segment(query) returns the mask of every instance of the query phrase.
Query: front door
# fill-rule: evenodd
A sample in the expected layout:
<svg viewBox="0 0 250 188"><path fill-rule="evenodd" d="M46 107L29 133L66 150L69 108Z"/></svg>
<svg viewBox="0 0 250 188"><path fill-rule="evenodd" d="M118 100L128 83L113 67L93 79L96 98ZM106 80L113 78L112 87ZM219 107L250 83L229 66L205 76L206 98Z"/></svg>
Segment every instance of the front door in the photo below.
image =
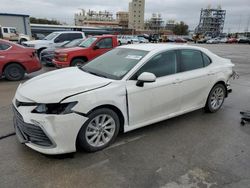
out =
<svg viewBox="0 0 250 188"><path fill-rule="evenodd" d="M154 122L163 119L169 115L173 114L179 111L180 107L179 88L179 84L175 74L177 71L177 60L175 51L166 51L168 52L163 52L157 55L151 59L140 68L131 79L127 81L127 85L126 85L128 97L129 124L131 126L139 126L142 124ZM149 72L155 74L157 78L155 82L151 83L144 83L143 87L136 86L136 80L139 75L144 72Z"/></svg>
<svg viewBox="0 0 250 188"><path fill-rule="evenodd" d="M91 60L105 53L113 48L113 45L112 38L110 37L106 38L104 38L100 40L96 43L94 47L91 51L90 60Z"/></svg>

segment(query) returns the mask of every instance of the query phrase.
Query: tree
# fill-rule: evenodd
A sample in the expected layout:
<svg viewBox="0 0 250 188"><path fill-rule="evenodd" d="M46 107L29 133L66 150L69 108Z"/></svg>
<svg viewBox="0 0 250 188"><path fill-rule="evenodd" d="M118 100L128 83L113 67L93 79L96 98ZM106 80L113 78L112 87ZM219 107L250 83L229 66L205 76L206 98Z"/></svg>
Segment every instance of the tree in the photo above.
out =
<svg viewBox="0 0 250 188"><path fill-rule="evenodd" d="M49 20L45 18L40 18L30 17L30 23L37 24L48 24L57 25L61 25L61 23L57 20L51 19L53 20Z"/></svg>
<svg viewBox="0 0 250 188"><path fill-rule="evenodd" d="M173 29L174 34L179 35L187 35L188 33L188 25L186 24L182 21L179 23L175 24L174 28Z"/></svg>

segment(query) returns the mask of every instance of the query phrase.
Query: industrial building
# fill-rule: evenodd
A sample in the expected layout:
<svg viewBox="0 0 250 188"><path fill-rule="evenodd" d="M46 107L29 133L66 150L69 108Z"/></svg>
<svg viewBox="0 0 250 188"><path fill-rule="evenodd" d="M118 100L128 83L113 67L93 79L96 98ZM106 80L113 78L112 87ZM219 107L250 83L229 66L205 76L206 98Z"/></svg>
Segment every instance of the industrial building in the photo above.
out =
<svg viewBox="0 0 250 188"><path fill-rule="evenodd" d="M153 13L151 18L146 22L145 26L147 30L151 30L157 32L159 32L159 30L164 28L163 25L164 22L161 16L161 14L159 14Z"/></svg>
<svg viewBox="0 0 250 188"><path fill-rule="evenodd" d="M205 36L209 36L214 37L219 36L222 32L223 34L224 21L225 23L226 10L222 10L220 6L218 8L214 9L209 7L205 9L201 9L199 25L196 27L195 32L197 34L201 34Z"/></svg>
<svg viewBox="0 0 250 188"><path fill-rule="evenodd" d="M133 1L129 3L129 21L128 26L130 29L139 30L144 30L144 20L145 4L145 0L131 0Z"/></svg>
<svg viewBox="0 0 250 188"><path fill-rule="evenodd" d="M80 13L76 13L74 17L75 19L75 25L78 26L96 27L115 28L119 27L119 23L113 18L113 14L111 12L105 11L97 11L89 10L87 13L83 8Z"/></svg>
<svg viewBox="0 0 250 188"><path fill-rule="evenodd" d="M124 11L120 11L116 13L116 20L117 20L120 27L124 28L128 28L129 17L129 13Z"/></svg>
<svg viewBox="0 0 250 188"><path fill-rule="evenodd" d="M31 36L31 35L30 20L29 22L30 17L29 15L17 14L4 13L0 13L0 25L4 27L15 27L18 33L20 33Z"/></svg>

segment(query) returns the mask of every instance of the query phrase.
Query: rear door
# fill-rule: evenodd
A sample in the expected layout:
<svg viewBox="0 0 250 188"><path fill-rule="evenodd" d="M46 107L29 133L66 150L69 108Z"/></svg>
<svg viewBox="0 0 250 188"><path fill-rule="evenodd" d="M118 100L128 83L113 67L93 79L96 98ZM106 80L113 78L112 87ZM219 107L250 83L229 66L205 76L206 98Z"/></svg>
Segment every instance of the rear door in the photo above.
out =
<svg viewBox="0 0 250 188"><path fill-rule="evenodd" d="M178 76L180 82L181 104L181 111L189 111L189 110L204 106L206 102L207 97L212 86L214 82L213 79L213 73L211 73L209 67L208 67L211 62L210 58L202 52L198 50L187 49L183 49L178 51L180 67L180 72Z"/></svg>
<svg viewBox="0 0 250 188"><path fill-rule="evenodd" d="M73 41L74 40L83 38L83 35L80 33L69 33L69 41Z"/></svg>
<svg viewBox="0 0 250 188"><path fill-rule="evenodd" d="M95 58L103 54L112 49L113 49L113 42L112 37L106 37L108 38L103 38L96 42L94 47L91 49L91 53L90 60Z"/></svg>

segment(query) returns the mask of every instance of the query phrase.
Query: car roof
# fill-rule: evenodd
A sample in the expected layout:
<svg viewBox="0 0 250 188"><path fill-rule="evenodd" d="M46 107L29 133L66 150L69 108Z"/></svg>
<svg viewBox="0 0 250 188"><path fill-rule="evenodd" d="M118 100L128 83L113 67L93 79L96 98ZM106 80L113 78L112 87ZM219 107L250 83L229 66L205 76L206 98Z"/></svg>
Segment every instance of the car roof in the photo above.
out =
<svg viewBox="0 0 250 188"><path fill-rule="evenodd" d="M149 52L153 51L157 52L158 51L168 50L175 49L184 49L182 48L188 49L205 50L205 49L200 47L188 45L186 44L169 44L164 43L160 44L134 44L121 46L118 48L123 48L139 50L149 51Z"/></svg>
<svg viewBox="0 0 250 188"><path fill-rule="evenodd" d="M85 33L81 31L54 31L56 32L52 32L55 33Z"/></svg>

